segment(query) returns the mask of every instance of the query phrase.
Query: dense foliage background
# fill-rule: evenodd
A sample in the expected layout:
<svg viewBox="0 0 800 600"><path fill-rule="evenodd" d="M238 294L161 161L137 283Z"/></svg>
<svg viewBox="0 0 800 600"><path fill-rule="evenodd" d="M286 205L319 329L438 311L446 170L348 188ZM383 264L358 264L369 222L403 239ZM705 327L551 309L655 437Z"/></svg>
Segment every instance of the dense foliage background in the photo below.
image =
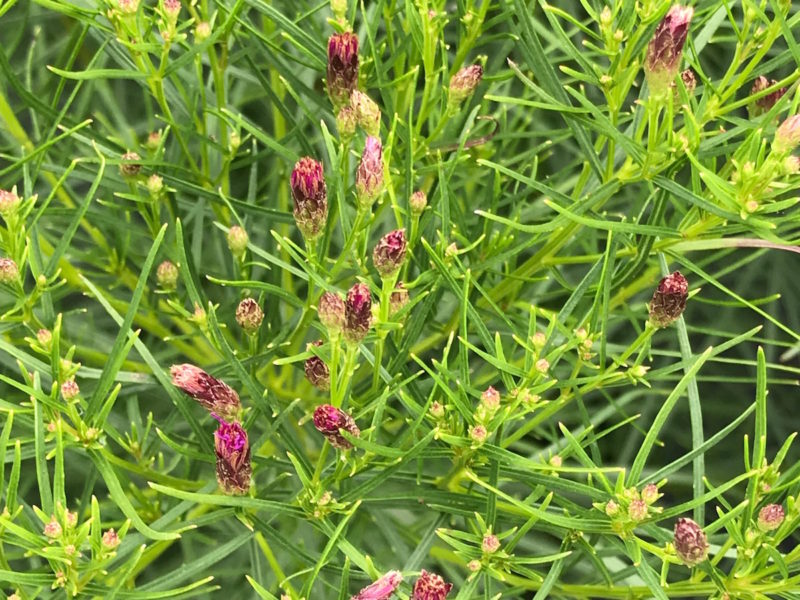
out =
<svg viewBox="0 0 800 600"><path fill-rule="evenodd" d="M0 289L0 452L0 583L19 598L120 597L346 598L391 569L403 571L399 598L408 598L421 568L454 583L450 598L800 598L800 552L795 549L800 468L792 446L796 419L800 326L795 165L771 146L777 126L798 111L799 16L787 0L697 0L681 66L697 73L694 90L677 79L668 95L656 101L644 80L647 45L671 3L659 0L368 0L332 3L347 12L340 21L323 0L196 0L184 2L173 32L155 0L4 0L0 7L0 189L15 189L24 204L4 216L0 247L21 271ZM346 387L332 391L362 429L353 450L337 451L315 430L310 415L331 397L308 383L303 366L311 355L332 362L332 345L315 309L322 290L345 292L359 280L371 286L375 305L388 298L371 260L380 236L405 227L409 252L400 274L411 302L391 319L377 310L373 330L339 375ZM360 88L380 106L386 190L354 235L356 169L366 142L363 130L343 142L325 86L328 36L351 28L360 40ZM221 494L214 474L214 419L169 381L171 364L194 363L239 391L252 453L253 489L244 497ZM331 213L319 243L305 244L292 216L291 171L303 155L323 162ZM646 327L648 303L661 277L677 269L687 277L691 291L684 316L665 329ZM671 543L677 517L693 518L708 534L711 558L692 570L680 564ZM460 104L452 102L451 76L473 62L485 67L481 85ZM765 111L755 111L751 88L760 75L789 90ZM246 296L263 306L264 320L254 337L238 326L234 311ZM760 508L771 503L785 507L784 525L767 533L755 526ZM635 521L624 511L649 482L663 494ZM477 434L481 396L491 385L501 393L501 407ZM245 228L250 243L237 257L225 239L231 225ZM427 193L427 208L418 216L408 205L415 189ZM499 534L499 551L483 543L486 532ZM112 526L122 540L118 546L101 536Z"/></svg>

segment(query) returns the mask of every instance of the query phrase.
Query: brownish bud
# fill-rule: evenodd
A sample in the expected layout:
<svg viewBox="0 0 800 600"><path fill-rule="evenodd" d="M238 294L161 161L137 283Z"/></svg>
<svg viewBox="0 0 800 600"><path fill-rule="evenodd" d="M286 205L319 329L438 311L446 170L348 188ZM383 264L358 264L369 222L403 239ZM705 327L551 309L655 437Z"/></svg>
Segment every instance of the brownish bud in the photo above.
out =
<svg viewBox="0 0 800 600"><path fill-rule="evenodd" d="M358 344L365 338L371 325L372 320L371 305L372 307L371 294L369 288L366 284L358 283L351 287L348 292L345 304L345 323L343 331L345 340L352 344Z"/></svg>
<svg viewBox="0 0 800 600"><path fill-rule="evenodd" d="M405 259L407 247L405 232L403 229L397 229L387 234L380 239L373 252L373 262L376 269L382 278L390 278L396 275L402 266Z"/></svg>
<svg viewBox="0 0 800 600"><path fill-rule="evenodd" d="M314 426L336 449L347 450L352 448L352 444L340 433L340 430L344 430L354 437L360 437L360 431L357 425L351 416L340 409L328 404L317 406L314 412L313 417Z"/></svg>
<svg viewBox="0 0 800 600"><path fill-rule="evenodd" d="M330 338L337 338L344 327L345 323L345 314L346 310L344 301L339 294L331 292L325 292L321 297L318 306L318 313L321 323L327 328Z"/></svg>
<svg viewBox="0 0 800 600"><path fill-rule="evenodd" d="M357 85L359 72L359 44L358 37L350 31L333 35L329 38L328 49L327 80L328 92L332 102L336 107L341 107L347 104L351 94Z"/></svg>
<svg viewBox="0 0 800 600"><path fill-rule="evenodd" d="M323 231L327 221L328 213L327 191L322 164L310 157L304 157L297 162L292 172L290 183L294 206L294 216L298 227L306 240L312 241L318 238Z"/></svg>
<svg viewBox="0 0 800 600"><path fill-rule="evenodd" d="M645 69L645 74L651 94L655 96L661 96L667 93L673 82L679 70L684 46L693 14L693 8L674 5L657 27L648 47Z"/></svg>
<svg viewBox="0 0 800 600"><path fill-rule="evenodd" d="M222 381L210 375L201 369L191 364L172 365L171 372L173 384L192 397L208 410L226 419L236 419L241 410L241 405L237 392Z"/></svg>
<svg viewBox="0 0 800 600"><path fill-rule="evenodd" d="M330 372L328 367L324 361L318 356L311 356L305 361L304 366L305 376L312 385L321 391L325 392L330 389ZM321 341L313 342L313 346L318 347L322 345Z"/></svg>
<svg viewBox="0 0 800 600"><path fill-rule="evenodd" d="M135 177L141 172L141 165L139 162L142 158L135 152L127 152L121 156L120 171L124 177L128 177L130 178Z"/></svg>
<svg viewBox="0 0 800 600"><path fill-rule="evenodd" d="M459 70L450 80L449 88L448 105L452 107L456 107L465 101L468 97L472 95L482 80L484 70L482 66L477 64L473 64Z"/></svg>
<svg viewBox="0 0 800 600"><path fill-rule="evenodd" d="M674 545L677 555L684 565L692 567L707 559L709 546L705 534L696 522L688 518L681 518L676 521L674 529Z"/></svg>
<svg viewBox="0 0 800 600"><path fill-rule="evenodd" d="M218 418L220 424L215 434L216 472L219 486L228 495L243 495L249 492L252 472L249 442L246 431L236 422L230 423Z"/></svg>
<svg viewBox="0 0 800 600"><path fill-rule="evenodd" d="M652 326L659 328L667 327L679 318L685 309L688 293L688 282L682 274L677 271L661 279L649 305L649 320Z"/></svg>
<svg viewBox="0 0 800 600"><path fill-rule="evenodd" d="M247 334L252 335L256 333L260 327L264 317L263 311L254 298L246 298L240 302L236 310L235 317L238 324Z"/></svg>

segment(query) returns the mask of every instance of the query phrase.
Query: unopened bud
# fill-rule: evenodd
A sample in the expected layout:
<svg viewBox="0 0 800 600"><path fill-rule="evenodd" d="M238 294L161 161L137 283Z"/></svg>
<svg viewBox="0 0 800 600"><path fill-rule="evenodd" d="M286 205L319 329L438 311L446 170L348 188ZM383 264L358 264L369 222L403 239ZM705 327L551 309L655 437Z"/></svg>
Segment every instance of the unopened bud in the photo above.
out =
<svg viewBox="0 0 800 600"><path fill-rule="evenodd" d="M389 301L389 314L392 316L401 311L408 303L410 298L409 293L403 282L397 282L394 291L391 293Z"/></svg>
<svg viewBox="0 0 800 600"><path fill-rule="evenodd" d="M18 281L20 273L16 262L8 258L0 258L0 283L7 284L11 284Z"/></svg>
<svg viewBox="0 0 800 600"><path fill-rule="evenodd" d="M371 305L372 307L371 294L369 288L366 284L360 283L356 283L348 292L345 304L345 323L343 332L345 340L352 344L358 344L365 338L369 330L372 320Z"/></svg>
<svg viewBox="0 0 800 600"><path fill-rule="evenodd" d="M324 392L330 390L330 372L328 367L324 361L318 356L311 356L304 362L304 371L307 379L314 387ZM322 341L316 341L313 345L318 347L322 345Z"/></svg>
<svg viewBox="0 0 800 600"><path fill-rule="evenodd" d="M430 572L428 572L423 569L413 588L412 593L411 600L445 600L453 587L453 583L447 583L440 575Z"/></svg>
<svg viewBox="0 0 800 600"><path fill-rule="evenodd" d="M290 185L294 204L294 217L297 225L306 240L315 240L321 235L327 222L328 212L327 190L323 172L323 164L309 157L303 157L296 163L291 175Z"/></svg>
<svg viewBox="0 0 800 600"><path fill-rule="evenodd" d="M139 162L142 158L135 152L128 152L122 155L120 166L119 166L121 174L125 177L132 178L138 176L141 170L141 165Z"/></svg>
<svg viewBox="0 0 800 600"><path fill-rule="evenodd" d="M409 201L409 205L412 215L418 216L423 213L427 205L427 197L424 191L418 190L411 194Z"/></svg>
<svg viewBox="0 0 800 600"><path fill-rule="evenodd" d="M211 412L219 415L226 419L235 419L241 410L241 405L237 392L222 381L210 375L201 369L191 364L172 365L171 370L172 383L197 401L205 408Z"/></svg>
<svg viewBox="0 0 800 600"><path fill-rule="evenodd" d="M215 434L216 472L219 486L228 495L244 495L249 491L250 487L252 471L249 442L247 434L240 424L236 422L230 423L218 418L220 424Z"/></svg>
<svg viewBox="0 0 800 600"><path fill-rule="evenodd" d="M381 112L377 104L366 94L358 90L353 90L350 96L350 102L351 106L355 112L359 126L366 132L368 136L378 137L380 130Z"/></svg>
<svg viewBox="0 0 800 600"><path fill-rule="evenodd" d="M643 520L647 517L648 509L647 503L642 500L638 499L630 502L628 509L628 515L631 520L635 522L639 522Z"/></svg>
<svg viewBox="0 0 800 600"><path fill-rule="evenodd" d="M613 517L619 514L619 504L613 500L609 500L605 507L605 512L609 517Z"/></svg>
<svg viewBox="0 0 800 600"><path fill-rule="evenodd" d="M657 328L663 328L668 326L678 319L684 311L688 295L688 282L682 274L677 271L661 279L649 305L649 320L651 325Z"/></svg>
<svg viewBox="0 0 800 600"><path fill-rule="evenodd" d="M340 430L344 430L354 437L360 437L360 431L357 425L351 416L340 409L328 404L319 406L314 410L313 420L315 428L337 449L346 450L350 449L354 446L340 433Z"/></svg>
<svg viewBox="0 0 800 600"><path fill-rule="evenodd" d="M674 529L674 548L679 559L688 567L692 567L702 562L707 558L709 546L705 534L698 524L691 519L687 518L681 518L677 520Z"/></svg>
<svg viewBox="0 0 800 600"><path fill-rule="evenodd" d="M373 262L376 269L382 278L390 278L396 275L402 266L405 259L407 247L405 232L403 229L397 229L387 234L380 239L373 252Z"/></svg>
<svg viewBox="0 0 800 600"><path fill-rule="evenodd" d="M476 559L472 559L467 565L467 566L470 571L474 573L480 571L482 567L482 565L480 561Z"/></svg>
<svg viewBox="0 0 800 600"><path fill-rule="evenodd" d="M132 15L137 13L139 6L139 0L118 0L118 8L122 14Z"/></svg>
<svg viewBox="0 0 800 600"><path fill-rule="evenodd" d="M255 299L251 298L246 298L240 302L236 310L235 315L236 320L239 325L247 334L252 335L256 333L260 327L264 317L263 311Z"/></svg>
<svg viewBox="0 0 800 600"><path fill-rule="evenodd" d="M784 520L785 516L783 507L779 504L768 504L759 511L757 523L760 530L767 532L772 531L780 527Z"/></svg>
<svg viewBox="0 0 800 600"><path fill-rule="evenodd" d="M389 571L375 582L364 588L357 594L350 599L352 600L389 600L402 582L403 578L402 574L398 571Z"/></svg>
<svg viewBox="0 0 800 600"><path fill-rule="evenodd" d="M449 88L448 105L451 107L457 107L471 96L482 80L484 68L476 63L459 70L450 80Z"/></svg>
<svg viewBox="0 0 800 600"><path fill-rule="evenodd" d="M486 428L482 425L476 425L469 429L471 430L469 432L470 437L475 443L480 444L484 443L488 437L488 432Z"/></svg>
<svg viewBox="0 0 800 600"><path fill-rule="evenodd" d="M688 68L681 72L680 76L685 88L686 88L687 95L692 96L697 84L697 80L695 72L690 68Z"/></svg>
<svg viewBox="0 0 800 600"><path fill-rule="evenodd" d="M354 110L349 106L343 106L338 112L336 118L337 130L342 141L347 142L351 139L355 133L357 122L357 116Z"/></svg>
<svg viewBox="0 0 800 600"><path fill-rule="evenodd" d="M345 106L348 102L352 93L356 88L358 82L359 68L359 41L357 36L350 31L333 35L329 38L328 47L327 82L328 92L334 106L339 107Z"/></svg>
<svg viewBox="0 0 800 600"><path fill-rule="evenodd" d="M494 412L499 409L501 400L499 392L490 385L481 395L481 402L489 412Z"/></svg>
<svg viewBox="0 0 800 600"><path fill-rule="evenodd" d="M10 191L0 189L0 214L5 220L16 213L21 203L21 200L16 193L16 187Z"/></svg>
<svg viewBox="0 0 800 600"><path fill-rule="evenodd" d="M382 144L378 138L370 136L367 140L356 174L356 189L359 206L365 209L370 208L382 191L384 179L384 170L382 156Z"/></svg>
<svg viewBox="0 0 800 600"><path fill-rule="evenodd" d="M68 402L78 397L80 390L78 385L72 378L62 383L61 388L61 394L64 399Z"/></svg>
<svg viewBox="0 0 800 600"><path fill-rule="evenodd" d="M181 9L181 4L180 0L164 0L163 4L165 16L173 27L176 23Z"/></svg>
<svg viewBox="0 0 800 600"><path fill-rule="evenodd" d="M103 533L102 538L102 545L104 549L109 550L113 550L118 547L120 543L120 539L118 535L115 530L112 528Z"/></svg>
<svg viewBox="0 0 800 600"><path fill-rule="evenodd" d="M684 46L693 14L693 8L674 5L657 27L648 47L645 69L645 74L652 96L663 96L670 88L679 70Z"/></svg>
<svg viewBox="0 0 800 600"><path fill-rule="evenodd" d="M320 298L318 306L318 313L320 321L326 328L331 338L337 338L344 328L345 322L345 303L339 294L332 292L325 292Z"/></svg>
<svg viewBox="0 0 800 600"><path fill-rule="evenodd" d="M800 144L800 115L794 115L784 120L781 124L775 134L772 145L772 150L780 154L787 154Z"/></svg>
<svg viewBox="0 0 800 600"><path fill-rule="evenodd" d="M211 36L211 25L207 22L203 21L196 25L194 34L196 43L201 43L207 39Z"/></svg>
<svg viewBox="0 0 800 600"><path fill-rule="evenodd" d="M154 197L158 196L163 189L163 178L156 174L152 174L147 180L146 184L149 192Z"/></svg>
<svg viewBox="0 0 800 600"><path fill-rule="evenodd" d="M157 282L160 287L165 290L174 290L177 286L179 274L178 268L175 264L168 260L160 264L157 269Z"/></svg>
<svg viewBox="0 0 800 600"><path fill-rule="evenodd" d="M429 411L432 416L437 419L442 419L445 415L445 410L443 405L437 401L435 401L430 405Z"/></svg>
<svg viewBox="0 0 800 600"><path fill-rule="evenodd" d="M642 489L641 496L642 500L647 503L645 504L651 505L657 501L661 496L662 494L659 493L658 488L655 484L648 484Z"/></svg>
<svg viewBox="0 0 800 600"><path fill-rule="evenodd" d="M330 4L331 10L335 17L339 20L343 20L345 19L348 6L348 0L331 0Z"/></svg>
<svg viewBox="0 0 800 600"><path fill-rule="evenodd" d="M779 88L752 101L748 107L751 117L758 117L768 112L780 99L786 93L787 88ZM777 84L777 80L771 80L762 75L755 80L750 92L750 96L756 96L768 88Z"/></svg>
<svg viewBox="0 0 800 600"><path fill-rule="evenodd" d="M482 540L481 548L484 553L488 554L492 554L498 551L501 545L499 540L497 536L490 533L486 533Z"/></svg>
<svg viewBox="0 0 800 600"><path fill-rule="evenodd" d="M241 227L237 225L233 225L229 230L226 237L227 243L230 250L234 257L240 260L246 252L249 241L249 237L246 231Z"/></svg>
<svg viewBox="0 0 800 600"><path fill-rule="evenodd" d="M149 134L147 140L144 145L146 149L152 152L153 151L157 150L161 142L161 131L154 131Z"/></svg>
<svg viewBox="0 0 800 600"><path fill-rule="evenodd" d="M44 530L44 535L50 539L54 539L59 538L62 534L62 528L60 524L54 515L49 522L45 525Z"/></svg>
<svg viewBox="0 0 800 600"><path fill-rule="evenodd" d="M547 374L550 367L549 361L543 358L536 361L535 365L535 369L541 374Z"/></svg>

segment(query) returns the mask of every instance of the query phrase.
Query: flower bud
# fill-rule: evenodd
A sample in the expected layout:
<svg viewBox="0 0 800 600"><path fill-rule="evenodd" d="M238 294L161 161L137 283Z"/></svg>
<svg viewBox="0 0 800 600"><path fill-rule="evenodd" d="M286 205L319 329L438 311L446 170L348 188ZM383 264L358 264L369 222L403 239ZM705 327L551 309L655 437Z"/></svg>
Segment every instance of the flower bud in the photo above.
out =
<svg viewBox="0 0 800 600"><path fill-rule="evenodd" d="M397 282L394 291L390 294L389 303L389 315L393 316L404 308L408 303L410 298L409 293L403 282Z"/></svg>
<svg viewBox="0 0 800 600"><path fill-rule="evenodd" d="M380 130L381 112L377 104L366 94L358 90L353 90L350 96L350 100L351 106L355 113L359 126L366 132L368 136L378 137Z"/></svg>
<svg viewBox="0 0 800 600"><path fill-rule="evenodd" d="M121 174L125 177L130 178L136 177L140 173L141 165L139 162L142 158L135 152L128 152L122 155L121 160L122 161L119 166Z"/></svg>
<svg viewBox="0 0 800 600"><path fill-rule="evenodd" d="M304 157L297 162L291 174L290 186L294 203L294 217L298 227L306 240L312 241L318 238L323 231L328 218L328 206L326 185L323 173L323 164L309 157Z"/></svg>
<svg viewBox="0 0 800 600"><path fill-rule="evenodd" d="M19 268L14 260L7 258L0 258L0 283L11 284L19 280Z"/></svg>
<svg viewBox="0 0 800 600"><path fill-rule="evenodd" d="M336 448L342 450L352 449L352 445L339 431L344 430L354 437L360 437L360 431L357 425L351 416L340 409L328 404L318 406L315 410L313 416L314 427Z"/></svg>
<svg viewBox="0 0 800 600"><path fill-rule="evenodd" d="M235 419L241 410L241 405L237 392L222 381L210 375L201 369L191 364L172 365L171 370L172 383L197 401L205 408L211 412L219 415L225 419Z"/></svg>
<svg viewBox="0 0 800 600"><path fill-rule="evenodd" d="M376 269L382 278L390 278L396 275L402 266L405 259L407 247L405 232L403 229L397 229L387 234L380 239L373 252L373 262Z"/></svg>
<svg viewBox="0 0 800 600"><path fill-rule="evenodd" d="M0 215L5 219L15 214L21 204L21 200L16 193L16 187L10 191L0 189Z"/></svg>
<svg viewBox="0 0 800 600"><path fill-rule="evenodd" d="M691 68L687 68L680 73L680 76L685 88L686 88L687 95L692 96L697 84L697 80L695 72Z"/></svg>
<svg viewBox="0 0 800 600"><path fill-rule="evenodd" d="M761 509L758 515L757 525L760 530L764 532L772 531L780 527L784 520L785 515L783 507L779 504L768 504Z"/></svg>
<svg viewBox="0 0 800 600"><path fill-rule="evenodd" d="M437 401L435 401L430 405L429 411L432 416L437 419L442 419L445 415L445 410L443 405Z"/></svg>
<svg viewBox="0 0 800 600"><path fill-rule="evenodd" d="M156 197L160 194L163 189L163 178L156 174L153 174L147 179L146 186L151 196Z"/></svg>
<svg viewBox="0 0 800 600"><path fill-rule="evenodd" d="M471 427L469 433L471 439L477 444L483 444L486 440L488 436L488 432L485 426L481 425L476 425Z"/></svg>
<svg viewBox="0 0 800 600"><path fill-rule="evenodd" d="M688 282L680 272L677 271L661 279L649 305L649 323L656 328L663 328L668 326L678 319L684 311L688 294Z"/></svg>
<svg viewBox="0 0 800 600"><path fill-rule="evenodd" d="M347 142L354 136L357 124L357 116L354 110L349 106L343 106L338 112L336 118L337 130L342 141Z"/></svg>
<svg viewBox="0 0 800 600"><path fill-rule="evenodd" d="M359 41L357 36L350 31L333 35L329 38L328 47L327 84L329 95L334 106L341 107L347 104L358 83L359 67Z"/></svg>
<svg viewBox="0 0 800 600"><path fill-rule="evenodd" d="M787 154L800 144L800 115L794 115L784 120L781 124L775 134L772 146L773 151L782 154Z"/></svg>
<svg viewBox="0 0 800 600"><path fill-rule="evenodd" d="M474 573L480 571L482 567L482 565L480 561L476 559L472 559L467 565L467 566L470 571Z"/></svg>
<svg viewBox="0 0 800 600"><path fill-rule="evenodd" d="M384 170L382 158L382 142L376 137L369 136L366 141L361 160L356 172L356 191L359 206L364 209L370 208L382 191L384 179Z"/></svg>
<svg viewBox="0 0 800 600"><path fill-rule="evenodd" d="M391 598L403 579L402 574L398 571L389 571L378 580L363 589L357 594L351 597L351 600L387 600Z"/></svg>
<svg viewBox="0 0 800 600"><path fill-rule="evenodd" d="M535 369L541 374L546 375L550 367L550 362L546 359L543 358L536 361L535 365Z"/></svg>
<svg viewBox="0 0 800 600"><path fill-rule="evenodd" d="M631 501L628 507L628 516L632 521L637 522L644 520L647 516L648 510L648 506L646 502L637 498L636 500Z"/></svg>
<svg viewBox="0 0 800 600"><path fill-rule="evenodd" d="M211 36L211 27L209 23L205 21L196 24L194 35L196 43L201 43L207 39Z"/></svg>
<svg viewBox="0 0 800 600"><path fill-rule="evenodd" d="M43 531L45 536L51 539L59 538L62 534L62 528L60 524L57 520L55 516L52 516L50 521L46 524Z"/></svg>
<svg viewBox="0 0 800 600"><path fill-rule="evenodd" d="M641 496L642 499L646 504L651 505L657 501L662 495L658 491L658 487L654 484L648 484L642 489Z"/></svg>
<svg viewBox="0 0 800 600"><path fill-rule="evenodd" d="M234 257L240 260L242 259L246 251L249 241L249 237L246 231L241 226L233 225L229 230L226 237L227 243L230 250Z"/></svg>
<svg viewBox="0 0 800 600"><path fill-rule="evenodd" d="M481 548L484 553L488 554L492 554L498 551L500 547L500 542L497 536L491 533L486 533L482 540Z"/></svg>
<svg viewBox="0 0 800 600"><path fill-rule="evenodd" d="M705 534L696 522L688 518L681 518L676 521L674 529L674 545L678 558L688 567L692 567L703 561L707 558L709 546Z"/></svg>
<svg viewBox="0 0 800 600"><path fill-rule="evenodd" d="M157 280L159 287L165 290L173 290L176 288L179 274L177 266L172 262L167 260L160 264L157 269Z"/></svg>
<svg viewBox="0 0 800 600"><path fill-rule="evenodd" d="M666 94L673 82L679 70L684 46L693 14L693 8L674 5L656 28L653 37L649 43L645 65L645 76L652 95L658 97Z"/></svg>
<svg viewBox="0 0 800 600"><path fill-rule="evenodd" d="M609 517L613 517L619 514L619 504L613 500L609 500L605 507L605 512Z"/></svg>
<svg viewBox="0 0 800 600"><path fill-rule="evenodd" d="M154 131L149 134L147 140L144 145L146 149L152 152L156 151L160 145L161 141L161 131Z"/></svg>
<svg viewBox="0 0 800 600"><path fill-rule="evenodd" d="M220 424L215 434L216 472L219 486L226 494L235 495L242 495L249 492L252 472L249 443L246 431L236 422L230 423L218 418Z"/></svg>
<svg viewBox="0 0 800 600"><path fill-rule="evenodd" d="M418 216L422 214L425 209L427 205L427 197L424 191L418 190L411 194L409 201L409 205L412 215Z"/></svg>
<svg viewBox="0 0 800 600"><path fill-rule="evenodd" d="M326 328L331 338L337 338L341 332L345 325L345 314L346 310L345 303L339 294L331 292L325 292L320 298L318 306L318 313L320 321Z"/></svg>
<svg viewBox="0 0 800 600"><path fill-rule="evenodd" d="M43 328L38 330L36 335L37 341L42 348L49 350L51 346L52 342L52 331Z"/></svg>
<svg viewBox="0 0 800 600"><path fill-rule="evenodd" d="M118 0L118 8L122 14L133 15L137 13L139 7L140 1L138 0Z"/></svg>
<svg viewBox="0 0 800 600"><path fill-rule="evenodd" d="M358 344L366 337L372 321L371 305L372 307L371 294L369 288L366 284L358 283L351 287L348 292L345 304L345 322L343 332L345 340L352 344Z"/></svg>
<svg viewBox="0 0 800 600"><path fill-rule="evenodd" d="M164 14L172 26L175 26L181 9L181 4L180 0L164 0L163 5L164 10Z"/></svg>
<svg viewBox="0 0 800 600"><path fill-rule="evenodd" d="M459 70L450 80L449 87L448 105L453 108L458 106L471 96L482 80L484 68L476 63Z"/></svg>
<svg viewBox="0 0 800 600"><path fill-rule="evenodd" d="M481 395L481 403L485 406L488 411L493 412L497 411L499 409L501 400L499 392L490 385Z"/></svg>
<svg viewBox="0 0 800 600"><path fill-rule="evenodd" d="M339 20L343 20L346 18L346 14L348 6L348 0L331 0L330 4L331 10L335 17Z"/></svg>
<svg viewBox="0 0 800 600"><path fill-rule="evenodd" d="M120 543L120 539L118 535L114 529L111 528L102 534L102 545L104 549L109 550L113 550L117 548Z"/></svg>
<svg viewBox="0 0 800 600"><path fill-rule="evenodd" d="M428 572L423 569L413 588L411 600L445 600L453 587L453 583L447 583L440 575L430 572Z"/></svg>
<svg viewBox="0 0 800 600"><path fill-rule="evenodd" d="M768 112L786 92L787 88L783 87L752 101L748 108L751 117L758 117ZM777 84L777 80L771 80L762 75L755 80L750 92L750 96L755 96L766 89Z"/></svg>
<svg viewBox="0 0 800 600"><path fill-rule="evenodd" d="M328 367L324 361L318 356L311 356L305 361L304 366L305 376L312 385L321 391L325 392L330 389L330 372ZM313 342L313 345L318 347L322 345L322 341Z"/></svg>
<svg viewBox="0 0 800 600"><path fill-rule="evenodd" d="M78 397L80 390L78 384L72 378L62 383L61 388L61 394L64 399L68 402Z"/></svg>
<svg viewBox="0 0 800 600"><path fill-rule="evenodd" d="M238 324L247 334L254 335L260 327L264 317L263 311L254 298L246 298L240 302L236 310L235 317Z"/></svg>

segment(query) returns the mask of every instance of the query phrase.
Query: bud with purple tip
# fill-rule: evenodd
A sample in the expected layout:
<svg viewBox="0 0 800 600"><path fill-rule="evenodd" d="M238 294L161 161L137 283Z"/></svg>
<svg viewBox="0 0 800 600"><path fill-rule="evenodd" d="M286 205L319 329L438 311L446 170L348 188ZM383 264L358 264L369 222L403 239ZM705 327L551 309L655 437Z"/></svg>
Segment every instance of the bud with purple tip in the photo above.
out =
<svg viewBox="0 0 800 600"><path fill-rule="evenodd" d="M345 322L343 331L345 340L352 344L358 344L365 338L369 330L372 320L372 314L371 310L372 304L370 291L368 285L361 283L356 283L348 292L345 304Z"/></svg>
<svg viewBox="0 0 800 600"><path fill-rule="evenodd" d="M784 520L785 516L783 507L779 504L768 504L759 511L757 523L760 530L766 532L772 531L780 527Z"/></svg>
<svg viewBox="0 0 800 600"><path fill-rule="evenodd" d="M409 201L409 205L412 215L418 216L423 213L427 205L427 197L424 191L418 190L411 194Z"/></svg>
<svg viewBox="0 0 800 600"><path fill-rule="evenodd" d="M327 190L321 163L309 157L304 157L297 162L292 172L290 183L294 206L294 217L300 231L307 240L313 241L322 233L327 221L328 211Z"/></svg>
<svg viewBox="0 0 800 600"><path fill-rule="evenodd" d="M254 335L258 330L263 320L264 316L263 311L254 298L246 298L240 302L236 310L235 315L236 320L240 327L249 335Z"/></svg>
<svg viewBox="0 0 800 600"><path fill-rule="evenodd" d="M405 231L402 229L397 229L383 236L375 247L373 253L373 262L377 271L383 279L394 277L401 268L406 256L407 245Z"/></svg>
<svg viewBox="0 0 800 600"><path fill-rule="evenodd" d="M354 437L360 437L360 431L357 425L351 416L340 409L328 404L318 406L315 410L313 416L314 427L336 448L342 450L352 449L352 445L339 431L344 430Z"/></svg>
<svg viewBox="0 0 800 600"><path fill-rule="evenodd" d="M216 471L217 479L221 489L227 494L234 495L242 495L249 492L252 472L249 442L246 432L238 422L229 423L218 418L220 424L215 434Z"/></svg>
<svg viewBox="0 0 800 600"><path fill-rule="evenodd" d="M661 279L649 305L649 323L656 328L663 328L668 326L679 318L685 309L688 293L688 282L682 274L677 271Z"/></svg>
<svg viewBox="0 0 800 600"><path fill-rule="evenodd" d="M171 366L172 383L197 401L210 412L215 413L226 419L235 419L241 411L241 405L237 392L222 381L210 375L201 369L191 364L181 364Z"/></svg>
<svg viewBox="0 0 800 600"><path fill-rule="evenodd" d="M449 87L448 106L454 108L458 106L471 96L482 80L484 70L482 66L477 64L473 64L459 70L450 80Z"/></svg>
<svg viewBox="0 0 800 600"><path fill-rule="evenodd" d="M772 150L780 154L787 154L796 148L800 143L800 115L794 115L784 120L781 124L775 134L772 145Z"/></svg>
<svg viewBox="0 0 800 600"><path fill-rule="evenodd" d="M645 74L652 96L662 96L666 94L679 71L683 49L688 33L694 10L690 7L676 6L672 7L656 28L653 37L649 43L645 65Z"/></svg>
<svg viewBox="0 0 800 600"><path fill-rule="evenodd" d="M382 156L382 142L376 137L370 136L366 140L360 163L356 172L356 188L358 203L361 208L366 209L370 208L382 191L384 179L384 170Z"/></svg>
<svg viewBox="0 0 800 600"><path fill-rule="evenodd" d="M328 92L332 102L337 107L341 107L347 104L353 91L357 87L359 70L359 44L358 37L351 32L345 32L338 34L334 34L329 38L328 49L327 80Z"/></svg>
<svg viewBox="0 0 800 600"><path fill-rule="evenodd" d="M0 258L0 283L7 284L11 284L17 282L19 278L19 268L14 260L7 258Z"/></svg>
<svg viewBox="0 0 800 600"><path fill-rule="evenodd" d="M16 193L16 187L10 191L0 189L0 216L7 219L9 217L15 214L21 203L21 200Z"/></svg>
<svg viewBox="0 0 800 600"><path fill-rule="evenodd" d="M330 372L328 367L324 361L319 357L314 355L310 357L305 361L304 366L305 376L312 385L321 391L325 392L330 389ZM312 345L318 347L322 345L322 341L315 341Z"/></svg>
<svg viewBox="0 0 800 600"><path fill-rule="evenodd" d="M430 572L428 572L423 569L413 588L411 600L445 600L453 587L453 583L447 583L440 575Z"/></svg>
<svg viewBox="0 0 800 600"><path fill-rule="evenodd" d="M351 94L350 99L350 104L355 113L358 124L369 136L378 137L380 131L381 111L377 104L366 94L358 90L354 90Z"/></svg>
<svg viewBox="0 0 800 600"><path fill-rule="evenodd" d="M681 79L686 89L687 95L692 96L697 84L697 78L695 73L692 68L688 68L683 71L680 74Z"/></svg>
<svg viewBox="0 0 800 600"><path fill-rule="evenodd" d="M767 113L778 101L786 93L787 88L783 87L752 101L749 107L750 117L756 117ZM777 80L771 80L761 74L754 82L750 92L750 96L755 96L768 88L777 84Z"/></svg>
<svg viewBox="0 0 800 600"><path fill-rule="evenodd" d="M364 588L357 594L351 597L351 600L389 600L392 596L399 586L403 579L402 574L398 571L389 571L379 579L370 585Z"/></svg>
<svg viewBox="0 0 800 600"><path fill-rule="evenodd" d="M318 313L321 323L327 328L330 338L337 338L344 328L346 307L344 301L339 294L331 292L325 292L321 297L318 306Z"/></svg>
<svg viewBox="0 0 800 600"><path fill-rule="evenodd" d="M681 518L676 521L674 529L674 546L678 557L687 567L692 567L707 559L709 546L706 536L698 524L691 519L687 518Z"/></svg>

